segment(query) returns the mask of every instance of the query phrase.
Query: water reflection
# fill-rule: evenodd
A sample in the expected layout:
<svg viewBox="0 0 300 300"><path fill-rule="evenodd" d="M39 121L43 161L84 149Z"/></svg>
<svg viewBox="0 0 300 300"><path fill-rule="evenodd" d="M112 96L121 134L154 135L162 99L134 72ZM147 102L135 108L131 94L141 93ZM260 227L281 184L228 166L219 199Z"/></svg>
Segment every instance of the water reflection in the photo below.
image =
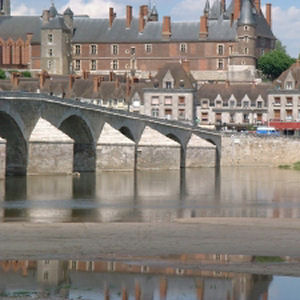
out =
<svg viewBox="0 0 300 300"><path fill-rule="evenodd" d="M79 177L65 176L9 177L4 181L0 181L0 221L51 222L170 222L178 218L211 217L255 217L278 218L300 218L300 186L299 182L300 172L287 170L248 168L225 168L220 170L210 169L189 169L178 171L150 172L108 172L97 175L93 174L83 174Z"/></svg>
<svg viewBox="0 0 300 300"><path fill-rule="evenodd" d="M0 261L0 295L13 297L20 295L49 297L47 296L59 296L65 299L133 299L139 300L170 299L195 299L199 300L212 299L225 300L232 299L251 300L268 299L268 290L273 277L269 275L262 275L240 274L229 272L221 272L202 270L198 268L179 268L176 264L183 261L192 263L213 264L245 263L254 259L250 256L210 255L183 255L177 258L171 257L157 260L153 263L155 258L151 258L151 265L140 259L127 262L118 260L110 261L106 260L90 261L71 260L67 261L48 260L34 261L23 260L15 261ZM175 265L167 264L174 261Z"/></svg>

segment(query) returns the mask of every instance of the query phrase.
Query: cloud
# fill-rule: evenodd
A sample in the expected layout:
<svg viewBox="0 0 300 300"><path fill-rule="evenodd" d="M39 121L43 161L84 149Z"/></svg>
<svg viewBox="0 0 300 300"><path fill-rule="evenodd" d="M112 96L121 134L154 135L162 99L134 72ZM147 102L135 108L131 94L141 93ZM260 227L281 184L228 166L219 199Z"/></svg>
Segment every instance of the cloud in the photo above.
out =
<svg viewBox="0 0 300 300"><path fill-rule="evenodd" d="M294 57L298 57L300 50L300 31L297 29L300 28L300 9L293 6L286 9L285 10L275 5L272 10L273 30L274 34L283 44L287 46L288 53Z"/></svg>
<svg viewBox="0 0 300 300"><path fill-rule="evenodd" d="M69 0L68 3L61 8L61 11L65 10L68 6L72 9L75 14L81 14L88 15L91 17L95 17L99 18L108 17L108 15L109 7L113 7L118 14L119 15L123 15L124 13L124 7L123 7L116 3L112 1L98 0Z"/></svg>
<svg viewBox="0 0 300 300"><path fill-rule="evenodd" d="M16 5L12 6L12 15L18 16L23 15L38 15L35 9L27 6L24 4L19 4L21 5Z"/></svg>

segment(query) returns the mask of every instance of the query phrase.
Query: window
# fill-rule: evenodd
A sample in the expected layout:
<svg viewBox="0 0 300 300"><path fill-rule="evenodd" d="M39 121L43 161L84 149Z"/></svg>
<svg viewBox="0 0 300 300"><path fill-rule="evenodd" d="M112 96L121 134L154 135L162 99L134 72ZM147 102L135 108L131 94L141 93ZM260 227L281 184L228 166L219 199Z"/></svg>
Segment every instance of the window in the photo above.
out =
<svg viewBox="0 0 300 300"><path fill-rule="evenodd" d="M257 103L257 107L260 108L264 107L263 106L263 102L262 101L258 101Z"/></svg>
<svg viewBox="0 0 300 300"><path fill-rule="evenodd" d="M293 98L291 97L287 97L286 100L287 101L287 105L291 106L292 104L293 106Z"/></svg>
<svg viewBox="0 0 300 300"><path fill-rule="evenodd" d="M245 123L249 123L249 114L243 114L243 122Z"/></svg>
<svg viewBox="0 0 300 300"><path fill-rule="evenodd" d="M178 105L180 106L184 106L185 104L185 97L183 96L179 96L178 101Z"/></svg>
<svg viewBox="0 0 300 300"><path fill-rule="evenodd" d="M131 55L135 55L136 53L136 48L135 47L131 47L130 52Z"/></svg>
<svg viewBox="0 0 300 300"><path fill-rule="evenodd" d="M293 89L293 82L291 81L287 81L286 84L286 89L291 89L289 90Z"/></svg>
<svg viewBox="0 0 300 300"><path fill-rule="evenodd" d="M97 53L97 45L93 45L95 44L91 45L90 46L90 54L92 55L96 55Z"/></svg>
<svg viewBox="0 0 300 300"><path fill-rule="evenodd" d="M258 113L257 116L257 123L262 124L263 121L263 117L262 113Z"/></svg>
<svg viewBox="0 0 300 300"><path fill-rule="evenodd" d="M281 111L279 110L274 110L274 119L276 120L280 120L281 118Z"/></svg>
<svg viewBox="0 0 300 300"><path fill-rule="evenodd" d="M170 96L165 96L164 101L165 105L172 105L172 97Z"/></svg>
<svg viewBox="0 0 300 300"><path fill-rule="evenodd" d="M208 108L208 100L203 100L202 103L202 108Z"/></svg>
<svg viewBox="0 0 300 300"><path fill-rule="evenodd" d="M217 100L216 102L216 106L217 108L221 108L222 106L222 101L221 100Z"/></svg>
<svg viewBox="0 0 300 300"><path fill-rule="evenodd" d="M233 46L231 44L229 47L229 53L230 55L233 54Z"/></svg>
<svg viewBox="0 0 300 300"><path fill-rule="evenodd" d="M72 269L76 270L77 269L77 265L76 261L72 261Z"/></svg>
<svg viewBox="0 0 300 300"><path fill-rule="evenodd" d="M224 45L218 45L217 48L217 54L220 55L224 55Z"/></svg>
<svg viewBox="0 0 300 300"><path fill-rule="evenodd" d="M216 113L215 118L215 122L221 124L222 122L222 113Z"/></svg>
<svg viewBox="0 0 300 300"><path fill-rule="evenodd" d="M181 43L179 49L180 47L180 52L185 53L187 53L187 44L185 43Z"/></svg>
<svg viewBox="0 0 300 300"><path fill-rule="evenodd" d="M146 43L145 48L146 53L149 53L147 54L152 53L152 44L147 44Z"/></svg>
<svg viewBox="0 0 300 300"><path fill-rule="evenodd" d="M48 34L48 43L53 43L53 34Z"/></svg>
<svg viewBox="0 0 300 300"><path fill-rule="evenodd" d="M235 107L235 101L234 100L230 100L229 105L231 108Z"/></svg>
<svg viewBox="0 0 300 300"><path fill-rule="evenodd" d="M250 37L246 36L245 35L244 40L247 44L249 42L249 38Z"/></svg>
<svg viewBox="0 0 300 300"><path fill-rule="evenodd" d="M114 55L118 55L119 53L119 46L115 44L111 46L111 53Z"/></svg>
<svg viewBox="0 0 300 300"><path fill-rule="evenodd" d="M244 26L244 31L248 31L249 29L249 27L248 26Z"/></svg>
<svg viewBox="0 0 300 300"><path fill-rule="evenodd" d="M44 263L44 264L48 265L46 264L50 264L50 261L49 260L45 260Z"/></svg>
<svg viewBox="0 0 300 300"><path fill-rule="evenodd" d="M249 108L249 102L248 101L244 101L243 104L243 108Z"/></svg>
<svg viewBox="0 0 300 300"><path fill-rule="evenodd" d="M114 70L117 70L119 68L119 64L118 60L113 60L111 64L111 68Z"/></svg>
<svg viewBox="0 0 300 300"><path fill-rule="evenodd" d="M93 71L97 69L97 64L96 60L91 60L91 70L93 70Z"/></svg>
<svg viewBox="0 0 300 300"><path fill-rule="evenodd" d="M159 97L157 96L152 96L151 101L151 105L154 106L158 106L159 104Z"/></svg>
<svg viewBox="0 0 300 300"><path fill-rule="evenodd" d="M230 113L230 123L235 123L235 113Z"/></svg>
<svg viewBox="0 0 300 300"><path fill-rule="evenodd" d="M274 101L275 99L275 105L280 105L281 103L281 98L279 97L275 97Z"/></svg>
<svg viewBox="0 0 300 300"><path fill-rule="evenodd" d="M178 112L178 119L180 120L184 120L185 118L185 109L179 109Z"/></svg>
<svg viewBox="0 0 300 300"><path fill-rule="evenodd" d="M51 57L53 56L53 49L51 48L49 49L48 50L48 56Z"/></svg>
<svg viewBox="0 0 300 300"><path fill-rule="evenodd" d="M44 271L43 277L45 281L47 281L49 277L49 273L46 271L45 273Z"/></svg>
<svg viewBox="0 0 300 300"><path fill-rule="evenodd" d="M171 89L172 87L172 82L168 81L166 81L165 84L165 88L167 89Z"/></svg>
<svg viewBox="0 0 300 300"><path fill-rule="evenodd" d="M169 120L173 119L172 118L172 109L165 109L165 118Z"/></svg>
<svg viewBox="0 0 300 300"><path fill-rule="evenodd" d="M224 64L223 59L219 59L217 64L217 68L220 70L224 69Z"/></svg>
<svg viewBox="0 0 300 300"><path fill-rule="evenodd" d="M293 112L290 108L290 110L286 110L286 119L287 121L291 121L293 118Z"/></svg>
<svg viewBox="0 0 300 300"><path fill-rule="evenodd" d="M48 69L51 70L52 70L54 63L52 60L49 60L48 63Z"/></svg>
<svg viewBox="0 0 300 300"><path fill-rule="evenodd" d="M81 61L79 60L75 60L75 70L78 71L81 69Z"/></svg>
<svg viewBox="0 0 300 300"><path fill-rule="evenodd" d="M244 54L248 55L249 53L249 48L245 48L244 50Z"/></svg>
<svg viewBox="0 0 300 300"><path fill-rule="evenodd" d="M201 116L203 116L201 118L202 122L208 122L208 112L202 112Z"/></svg>
<svg viewBox="0 0 300 300"><path fill-rule="evenodd" d="M159 117L159 109L157 108L152 108L151 113L152 117Z"/></svg>
<svg viewBox="0 0 300 300"><path fill-rule="evenodd" d="M75 45L75 55L80 55L81 51L81 46L79 45Z"/></svg>

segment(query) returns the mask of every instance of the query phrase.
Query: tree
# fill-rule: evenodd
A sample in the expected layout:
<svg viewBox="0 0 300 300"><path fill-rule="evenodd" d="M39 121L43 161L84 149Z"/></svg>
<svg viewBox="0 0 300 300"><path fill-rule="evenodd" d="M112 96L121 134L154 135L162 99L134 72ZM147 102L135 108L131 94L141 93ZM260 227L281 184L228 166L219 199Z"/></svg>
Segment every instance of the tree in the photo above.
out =
<svg viewBox="0 0 300 300"><path fill-rule="evenodd" d="M0 80L5 79L6 79L6 75L4 70L0 69Z"/></svg>
<svg viewBox="0 0 300 300"><path fill-rule="evenodd" d="M284 47L283 49L281 44L281 49L276 49L265 54L258 59L258 69L262 71L266 78L273 80L277 78L281 75L281 73L288 69L296 60L292 58L286 53Z"/></svg>
<svg viewBox="0 0 300 300"><path fill-rule="evenodd" d="M276 40L275 46L275 50L278 50L283 52L286 53L286 46L284 46L280 40Z"/></svg>

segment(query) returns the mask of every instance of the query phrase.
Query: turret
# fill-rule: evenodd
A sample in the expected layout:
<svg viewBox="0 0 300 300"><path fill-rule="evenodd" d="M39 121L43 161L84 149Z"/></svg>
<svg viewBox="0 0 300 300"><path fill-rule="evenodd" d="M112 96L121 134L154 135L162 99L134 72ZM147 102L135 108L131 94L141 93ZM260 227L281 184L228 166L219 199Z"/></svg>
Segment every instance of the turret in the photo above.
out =
<svg viewBox="0 0 300 300"><path fill-rule="evenodd" d="M9 16L10 16L11 12L11 7L10 0L0 0L0 15Z"/></svg>
<svg viewBox="0 0 300 300"><path fill-rule="evenodd" d="M66 25L71 31L72 33L73 31L73 21L74 15L72 10L68 7L64 12L63 17L64 17L64 21Z"/></svg>

